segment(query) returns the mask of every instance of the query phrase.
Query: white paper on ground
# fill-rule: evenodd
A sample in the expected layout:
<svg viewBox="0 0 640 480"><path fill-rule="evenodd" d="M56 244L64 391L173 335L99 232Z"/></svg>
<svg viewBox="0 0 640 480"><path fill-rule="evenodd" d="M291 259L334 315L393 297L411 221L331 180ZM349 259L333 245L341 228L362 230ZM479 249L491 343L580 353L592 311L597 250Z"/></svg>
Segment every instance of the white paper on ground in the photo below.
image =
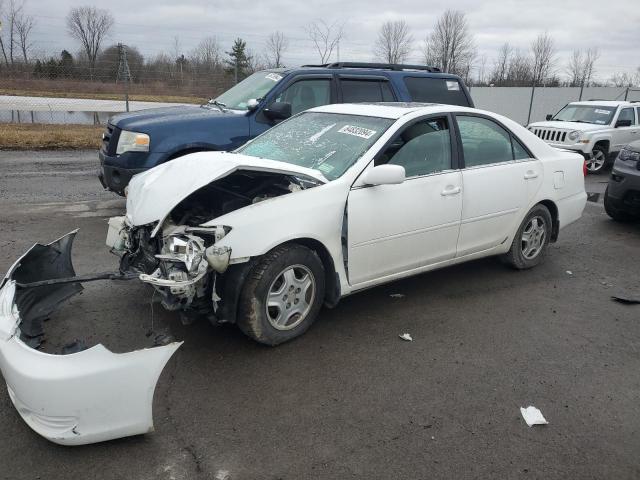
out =
<svg viewBox="0 0 640 480"><path fill-rule="evenodd" d="M410 334L408 333L404 333L398 336L400 337L400 338L406 341L412 341L412 338Z"/></svg>
<svg viewBox="0 0 640 480"><path fill-rule="evenodd" d="M542 414L540 410L533 406L530 406L526 408L521 407L520 409L523 417L528 426L530 427L534 425L544 425L548 424L548 423Z"/></svg>

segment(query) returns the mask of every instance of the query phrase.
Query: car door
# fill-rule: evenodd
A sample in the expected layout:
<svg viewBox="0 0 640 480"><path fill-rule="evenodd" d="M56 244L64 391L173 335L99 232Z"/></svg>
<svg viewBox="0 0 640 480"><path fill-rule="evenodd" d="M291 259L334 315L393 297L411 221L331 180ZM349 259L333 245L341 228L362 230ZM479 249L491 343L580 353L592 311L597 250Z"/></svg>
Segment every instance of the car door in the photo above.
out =
<svg viewBox="0 0 640 480"><path fill-rule="evenodd" d="M462 200L463 204L459 239L457 247L457 256L464 256L493 248L505 242L542 184L542 166L513 134L495 120L485 116L464 113L456 116L463 162L462 176L463 190Z"/></svg>
<svg viewBox="0 0 640 480"><path fill-rule="evenodd" d="M614 127L621 120L627 120L631 121L631 126L618 126L614 128L612 135L612 147L609 151L617 151L629 143L635 140L638 129L635 112L633 107L626 107L621 109L615 122Z"/></svg>
<svg viewBox="0 0 640 480"><path fill-rule="evenodd" d="M405 167L406 179L402 184L369 186L355 183L348 196L347 209L347 262L349 281L354 286L375 282L389 276L453 258L455 254L462 206L461 174L457 167L457 145L453 142L450 128L451 118L446 115L419 118L402 128L376 157L375 164L397 164Z"/></svg>

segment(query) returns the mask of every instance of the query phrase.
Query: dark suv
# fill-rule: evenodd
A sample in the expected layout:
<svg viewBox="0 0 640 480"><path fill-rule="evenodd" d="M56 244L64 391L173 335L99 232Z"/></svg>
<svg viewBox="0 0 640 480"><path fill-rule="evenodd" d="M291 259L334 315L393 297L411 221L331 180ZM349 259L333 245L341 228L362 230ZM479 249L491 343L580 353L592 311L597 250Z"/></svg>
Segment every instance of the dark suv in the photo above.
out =
<svg viewBox="0 0 640 480"><path fill-rule="evenodd" d="M122 194L133 175L184 154L206 150L232 150L267 130L280 121L307 109L326 104L364 102L426 102L452 104L473 107L473 102L462 79L454 75L440 73L439 69L429 66L345 62L320 65L307 65L299 68L266 70L255 73L216 98L201 106L180 106L145 110L117 115L109 119L99 154L101 165L99 177L104 188Z"/></svg>
<svg viewBox="0 0 640 480"><path fill-rule="evenodd" d="M614 163L611 176L605 193L604 202L605 209L608 215L615 220L622 221L626 221L634 219L640 219L640 141L635 141L622 148Z"/></svg>

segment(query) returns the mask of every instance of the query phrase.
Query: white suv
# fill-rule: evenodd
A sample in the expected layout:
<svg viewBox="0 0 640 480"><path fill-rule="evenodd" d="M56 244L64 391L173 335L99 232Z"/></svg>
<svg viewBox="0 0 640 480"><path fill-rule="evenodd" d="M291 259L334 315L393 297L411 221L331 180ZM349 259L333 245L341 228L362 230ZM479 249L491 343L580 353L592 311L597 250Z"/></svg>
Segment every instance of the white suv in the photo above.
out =
<svg viewBox="0 0 640 480"><path fill-rule="evenodd" d="M585 156L588 172L593 173L600 172L605 166L610 155L631 142L640 139L640 104L636 102L618 101L594 101L573 102L566 105L556 115L547 115L547 121L531 123L527 128L550 145L554 147L578 151Z"/></svg>

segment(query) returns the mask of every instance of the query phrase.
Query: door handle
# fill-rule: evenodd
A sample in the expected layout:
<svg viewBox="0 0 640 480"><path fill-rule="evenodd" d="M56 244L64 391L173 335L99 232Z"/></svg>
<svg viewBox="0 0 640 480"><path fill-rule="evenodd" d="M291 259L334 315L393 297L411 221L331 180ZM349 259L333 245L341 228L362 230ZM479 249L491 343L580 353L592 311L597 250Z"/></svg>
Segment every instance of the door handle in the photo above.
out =
<svg viewBox="0 0 640 480"><path fill-rule="evenodd" d="M441 192L442 197L443 196L447 196L459 194L461 191L461 187L457 186L459 187L448 186L446 189Z"/></svg>
<svg viewBox="0 0 640 480"><path fill-rule="evenodd" d="M538 177L538 173L534 171L530 170L526 172L524 176L524 179L533 179Z"/></svg>

